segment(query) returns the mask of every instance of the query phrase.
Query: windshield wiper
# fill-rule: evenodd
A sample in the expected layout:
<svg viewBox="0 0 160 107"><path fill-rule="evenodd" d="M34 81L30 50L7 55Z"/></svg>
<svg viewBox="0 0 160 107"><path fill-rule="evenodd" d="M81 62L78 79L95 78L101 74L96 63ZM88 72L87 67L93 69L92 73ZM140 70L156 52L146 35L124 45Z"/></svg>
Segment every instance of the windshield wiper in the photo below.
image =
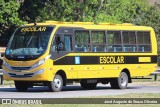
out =
<svg viewBox="0 0 160 107"><path fill-rule="evenodd" d="M27 42L25 47L24 47L22 51L25 55L26 51L26 48L28 48L31 41L33 37L32 35L31 37L28 42Z"/></svg>
<svg viewBox="0 0 160 107"><path fill-rule="evenodd" d="M28 48L28 46L30 43L33 37L32 35L30 39L27 43L27 44L26 48Z"/></svg>
<svg viewBox="0 0 160 107"><path fill-rule="evenodd" d="M30 57L34 57L31 55L31 50L30 49L26 49L28 48L31 41L33 37L32 35L31 37L28 42L27 41L26 47L24 47L22 51L26 56L26 50L28 52Z"/></svg>

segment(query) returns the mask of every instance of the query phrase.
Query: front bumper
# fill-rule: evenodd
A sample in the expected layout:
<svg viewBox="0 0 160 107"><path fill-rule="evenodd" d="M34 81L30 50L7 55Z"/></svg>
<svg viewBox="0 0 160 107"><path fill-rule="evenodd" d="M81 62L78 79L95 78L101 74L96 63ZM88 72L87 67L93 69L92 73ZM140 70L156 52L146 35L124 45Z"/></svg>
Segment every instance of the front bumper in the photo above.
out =
<svg viewBox="0 0 160 107"><path fill-rule="evenodd" d="M29 81L52 81L53 77L52 76L54 74L50 73L49 75L49 71L48 71L43 68L43 69L38 70L34 72L30 72L26 71L27 72L23 71L19 72L15 71L7 72L7 71L3 69L3 73L5 81L6 80L14 80ZM52 79L50 78L52 77Z"/></svg>

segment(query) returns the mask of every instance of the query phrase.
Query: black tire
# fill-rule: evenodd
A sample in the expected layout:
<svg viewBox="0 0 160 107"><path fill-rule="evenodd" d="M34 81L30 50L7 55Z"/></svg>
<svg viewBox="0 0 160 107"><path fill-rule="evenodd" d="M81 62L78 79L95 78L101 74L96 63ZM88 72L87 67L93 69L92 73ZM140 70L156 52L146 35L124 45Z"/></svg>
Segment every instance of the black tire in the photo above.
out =
<svg viewBox="0 0 160 107"><path fill-rule="evenodd" d="M22 81L14 81L16 89L21 92L23 92L27 91L27 90L29 86L28 84Z"/></svg>
<svg viewBox="0 0 160 107"><path fill-rule="evenodd" d="M116 89L126 89L126 88L128 84L128 76L125 72L121 72L119 77L111 80L110 82L111 88Z"/></svg>
<svg viewBox="0 0 160 107"><path fill-rule="evenodd" d="M54 92L58 92L62 90L63 84L63 80L61 76L61 75L56 74L53 80L54 81L49 82L48 86L51 91Z"/></svg>
<svg viewBox="0 0 160 107"><path fill-rule="evenodd" d="M97 84L98 83L87 83L87 80L81 80L80 83L82 88L87 89L92 89L96 88Z"/></svg>

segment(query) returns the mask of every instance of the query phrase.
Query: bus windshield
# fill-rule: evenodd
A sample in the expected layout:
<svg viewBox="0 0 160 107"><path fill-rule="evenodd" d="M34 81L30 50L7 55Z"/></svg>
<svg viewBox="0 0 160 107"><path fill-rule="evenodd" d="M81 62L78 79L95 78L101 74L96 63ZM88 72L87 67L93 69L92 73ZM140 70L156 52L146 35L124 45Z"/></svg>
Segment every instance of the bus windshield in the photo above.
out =
<svg viewBox="0 0 160 107"><path fill-rule="evenodd" d="M17 30L11 38L11 39L6 50L6 51L5 55L11 57L15 57L16 55L18 59L18 56L22 58L24 58L26 54L27 55L34 57L34 55L37 56L41 55L46 51L48 44L53 28L53 27L36 26L32 27L22 27L18 29Z"/></svg>

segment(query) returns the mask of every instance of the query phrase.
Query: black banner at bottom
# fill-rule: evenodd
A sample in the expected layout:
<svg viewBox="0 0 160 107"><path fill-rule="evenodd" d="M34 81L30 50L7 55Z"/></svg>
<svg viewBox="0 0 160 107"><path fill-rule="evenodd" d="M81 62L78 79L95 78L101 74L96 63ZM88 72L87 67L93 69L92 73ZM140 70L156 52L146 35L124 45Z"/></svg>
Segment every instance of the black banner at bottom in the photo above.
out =
<svg viewBox="0 0 160 107"><path fill-rule="evenodd" d="M160 98L0 98L0 104L160 104Z"/></svg>

